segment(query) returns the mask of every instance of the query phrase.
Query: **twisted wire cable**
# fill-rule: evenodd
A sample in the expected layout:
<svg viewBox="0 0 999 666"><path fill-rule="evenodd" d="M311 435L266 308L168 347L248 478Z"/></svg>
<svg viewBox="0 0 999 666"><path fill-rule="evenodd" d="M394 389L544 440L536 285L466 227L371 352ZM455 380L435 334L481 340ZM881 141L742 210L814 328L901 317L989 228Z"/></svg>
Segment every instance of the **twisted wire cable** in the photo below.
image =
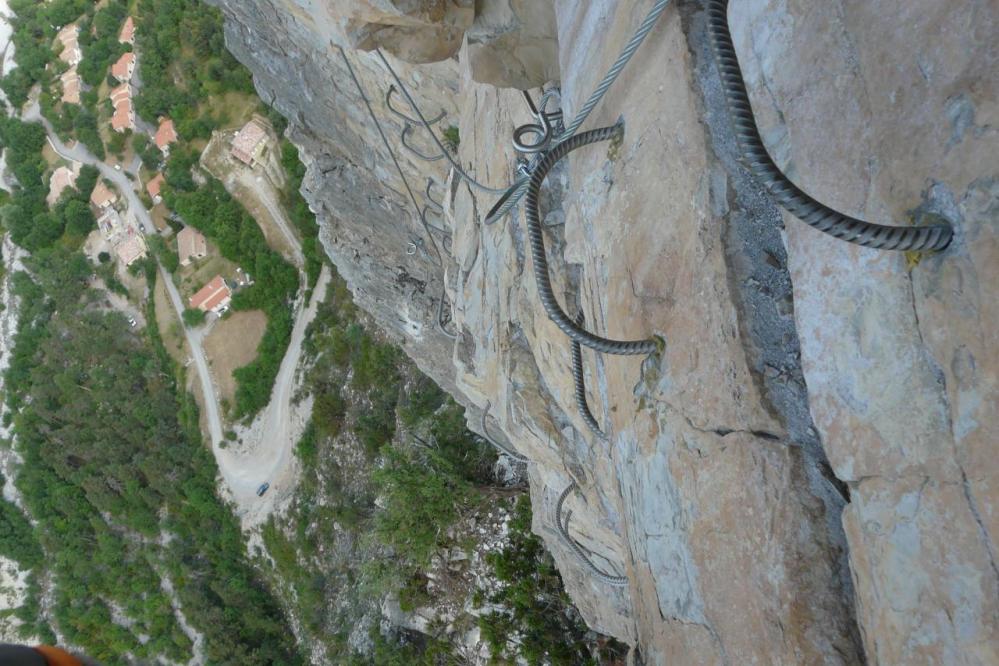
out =
<svg viewBox="0 0 999 666"><path fill-rule="evenodd" d="M556 142L564 142L574 135L599 103L651 31L668 4L670 0L657 0L646 17L636 30L634 34L593 92L561 136L557 137Z"/></svg>
<svg viewBox="0 0 999 666"><path fill-rule="evenodd" d="M567 512L563 524L562 513L565 502L570 493L577 489L577 485L574 480L560 495L556 507L555 521L559 535L577 558L596 578L612 586L622 587L628 585L628 578L624 576L611 575L606 573L596 566L582 547L571 535L568 530L572 511Z"/></svg>
<svg viewBox="0 0 999 666"><path fill-rule="evenodd" d="M576 324L562 309L554 293L549 272L539 207L539 194L541 186L550 171L558 161L577 148L616 137L621 131L620 124L585 132L575 136L553 148L541 161L531 178L526 197L526 217L533 262L533 268L540 299L550 319L572 340L601 352L620 355L635 355L650 354L656 351L658 346L655 339L624 341L609 339L593 334Z"/></svg>
<svg viewBox="0 0 999 666"><path fill-rule="evenodd" d="M572 371L574 382L574 391L577 408L584 421L593 434L603 441L606 437L589 407L587 402L582 351L580 343L572 339L571 343ZM582 313L580 313L576 321L577 325L582 326L584 321Z"/></svg>
<svg viewBox="0 0 999 666"><path fill-rule="evenodd" d="M816 229L841 240L876 249L918 251L944 250L951 241L953 230L949 225L936 225L921 227L903 227L875 224L846 215L828 207L809 196L786 177L770 156L760 136L729 28L727 16L728 0L706 0L708 32L724 91L729 118L734 130L746 166L771 194L776 202L797 218Z"/></svg>
<svg viewBox="0 0 999 666"><path fill-rule="evenodd" d="M340 54L355 85L395 166L407 191L417 216L435 252L438 265L443 266L443 256L439 249L413 192L382 127L360 82L356 75L343 47L337 45Z"/></svg>
<svg viewBox="0 0 999 666"><path fill-rule="evenodd" d="M611 67L563 133L552 141L556 146L574 136L593 110L599 103L651 31L666 8L670 0L657 0ZM527 181L525 177L516 181L504 192L502 197L487 214L484 224L491 224L505 216L519 201L526 193Z"/></svg>
<svg viewBox="0 0 999 666"><path fill-rule="evenodd" d="M501 444L489 435L487 424L487 416L491 407L491 403L488 399L481 415L481 429L482 435L480 438L490 444L501 453L511 458L520 463L526 464L531 462L529 458Z"/></svg>
<svg viewBox="0 0 999 666"><path fill-rule="evenodd" d="M492 188L480 183L469 175L450 153L433 130L430 122L426 120L407 88L383 54L379 48L375 52L397 84L399 89L416 115L443 155L459 175L471 185L480 190L487 193L498 194L505 192L506 188Z"/></svg>

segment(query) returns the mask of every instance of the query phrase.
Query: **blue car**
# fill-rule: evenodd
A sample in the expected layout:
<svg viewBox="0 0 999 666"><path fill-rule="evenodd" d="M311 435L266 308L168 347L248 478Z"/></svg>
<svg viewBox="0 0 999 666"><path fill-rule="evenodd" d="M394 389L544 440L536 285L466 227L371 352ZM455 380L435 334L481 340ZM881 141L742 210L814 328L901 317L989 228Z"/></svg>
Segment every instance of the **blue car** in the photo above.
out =
<svg viewBox="0 0 999 666"><path fill-rule="evenodd" d="M259 486L255 494L259 497L263 496L269 488L269 483L265 482Z"/></svg>

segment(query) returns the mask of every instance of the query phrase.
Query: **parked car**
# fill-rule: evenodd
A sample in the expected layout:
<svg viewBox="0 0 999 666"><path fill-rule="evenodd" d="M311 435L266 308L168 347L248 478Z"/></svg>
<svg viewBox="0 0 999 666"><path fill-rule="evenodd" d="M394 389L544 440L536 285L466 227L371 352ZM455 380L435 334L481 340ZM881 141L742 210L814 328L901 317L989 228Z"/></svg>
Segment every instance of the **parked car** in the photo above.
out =
<svg viewBox="0 0 999 666"><path fill-rule="evenodd" d="M259 486L255 494L259 497L263 496L269 488L269 483L265 482Z"/></svg>
<svg viewBox="0 0 999 666"><path fill-rule="evenodd" d="M137 323L135 319L136 318L130 317L128 319L129 325L134 328L137 324Z"/></svg>

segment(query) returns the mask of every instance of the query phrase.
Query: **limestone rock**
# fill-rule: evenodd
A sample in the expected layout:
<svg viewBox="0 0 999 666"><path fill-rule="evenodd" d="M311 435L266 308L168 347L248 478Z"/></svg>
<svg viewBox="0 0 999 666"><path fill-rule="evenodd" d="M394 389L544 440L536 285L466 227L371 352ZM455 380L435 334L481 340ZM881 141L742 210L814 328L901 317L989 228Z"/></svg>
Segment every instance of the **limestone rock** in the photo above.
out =
<svg viewBox="0 0 999 666"><path fill-rule="evenodd" d="M558 43L556 37L555 12L551 0L485 0L478 4L475 20L466 33L468 45L468 64L473 80L499 87L526 89L538 87L547 82L558 79Z"/></svg>
<svg viewBox="0 0 999 666"><path fill-rule="evenodd" d="M429 63L449 58L460 48L465 30L471 25L474 15L474 3L470 0L358 0L350 2L327 2L327 10L340 25L347 42L353 48L364 50L384 49L404 61L412 63Z"/></svg>
<svg viewBox="0 0 999 666"><path fill-rule="evenodd" d="M315 6L299 0L213 0L225 9L227 44L253 71L262 96L290 119L289 133L309 166L303 192L318 216L322 242L361 305L433 377L465 404L474 429L488 402L490 434L529 457L535 528L553 552L570 594L589 624L638 646L646 663L860 663L995 663L999 602L996 426L999 180L996 78L999 10L988 3L930 0L817 3L800 0L744 0L731 6L732 28L765 141L789 175L822 201L880 222L944 216L959 226L953 248L908 270L905 256L862 250L821 235L781 212L739 164L697 2L672 5L584 128L626 121L623 141L580 148L553 171L541 194L553 283L568 312L584 311L588 328L614 338L662 337L665 352L648 360L584 353L588 403L609 438L593 438L575 408L568 341L540 307L522 211L489 227L481 221L497 197L460 179L444 160L426 163L400 145L403 122L385 107L390 76L373 56L353 48L384 47L428 118L447 112L437 128L459 127L458 162L486 187L504 188L516 172L510 132L531 117L516 90L559 76L565 114L576 112L639 24L650 3L610 1L354 2ZM572 533L604 571L628 576L628 587L612 589L589 575L554 530L554 501L574 479ZM451 235L422 229L406 184L422 208L427 180L445 212L430 222ZM456 340L439 332L435 319L442 290L446 294ZM362 97L333 41L344 47L365 92ZM437 150L421 127L409 137L423 151ZM390 145L387 149L363 102L369 100Z"/></svg>
<svg viewBox="0 0 999 666"><path fill-rule="evenodd" d="M934 1L859 3L847 10L823 11L808 3L756 1L733 8L737 45L766 134L789 136L787 156L794 178L815 197L877 222L898 224L944 218L957 225L957 237L944 255L927 257L909 270L903 256L858 249L830 239L785 216L797 321L812 410L835 474L851 486L851 503L844 516L857 595L857 606L868 655L876 663L994 663L999 660L999 516L997 404L997 334L999 206L999 136L996 132L999 12L989 3L952 4Z"/></svg>

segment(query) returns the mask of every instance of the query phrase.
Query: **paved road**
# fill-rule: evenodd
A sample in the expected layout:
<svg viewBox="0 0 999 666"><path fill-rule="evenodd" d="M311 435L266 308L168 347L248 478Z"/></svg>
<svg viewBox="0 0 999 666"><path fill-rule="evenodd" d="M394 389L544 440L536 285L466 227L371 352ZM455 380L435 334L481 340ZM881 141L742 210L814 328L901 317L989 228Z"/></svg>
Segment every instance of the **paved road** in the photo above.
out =
<svg viewBox="0 0 999 666"><path fill-rule="evenodd" d="M147 235L157 234L154 223L135 190L132 182L124 173L109 166L92 155L82 144L78 143L71 148L62 143L47 120L41 116L37 102L33 102L24 114L24 120L41 122L46 128L50 145L61 157L97 167L102 175L114 183L126 199L128 207ZM202 346L201 332L193 330L183 327L191 352L192 359L199 376L211 441L214 449L223 439L223 429L216 394ZM184 304L170 273L158 262L161 278L165 285L171 302L179 318L183 316Z"/></svg>
<svg viewBox="0 0 999 666"><path fill-rule="evenodd" d="M319 303L323 301L331 275L328 267L324 265L307 307L299 304L288 349L282 361L268 405L249 431L242 451L238 452L222 447L224 429L219 409L217 395L203 348L203 340L208 331L204 327L196 329L183 327L200 383L213 451L221 472L242 515L253 525L264 520L274 507L275 501L292 489L296 484L293 449L299 434L293 416L293 402L296 372L301 358L301 350L306 329L315 317ZM102 175L115 184L126 199L128 206L147 235L157 234L152 220L127 175L100 161L79 143L71 148L60 142L49 123L41 116L36 101L24 114L24 120L42 122L46 128L50 144L60 156L97 167ZM300 273L303 292L306 279L301 245L271 188L254 182L254 176L246 175L247 181L242 183L256 193L288 241ZM171 275L158 263L160 274L178 318L182 316L184 304ZM263 482L271 483L271 491L261 499L256 496L256 491Z"/></svg>

